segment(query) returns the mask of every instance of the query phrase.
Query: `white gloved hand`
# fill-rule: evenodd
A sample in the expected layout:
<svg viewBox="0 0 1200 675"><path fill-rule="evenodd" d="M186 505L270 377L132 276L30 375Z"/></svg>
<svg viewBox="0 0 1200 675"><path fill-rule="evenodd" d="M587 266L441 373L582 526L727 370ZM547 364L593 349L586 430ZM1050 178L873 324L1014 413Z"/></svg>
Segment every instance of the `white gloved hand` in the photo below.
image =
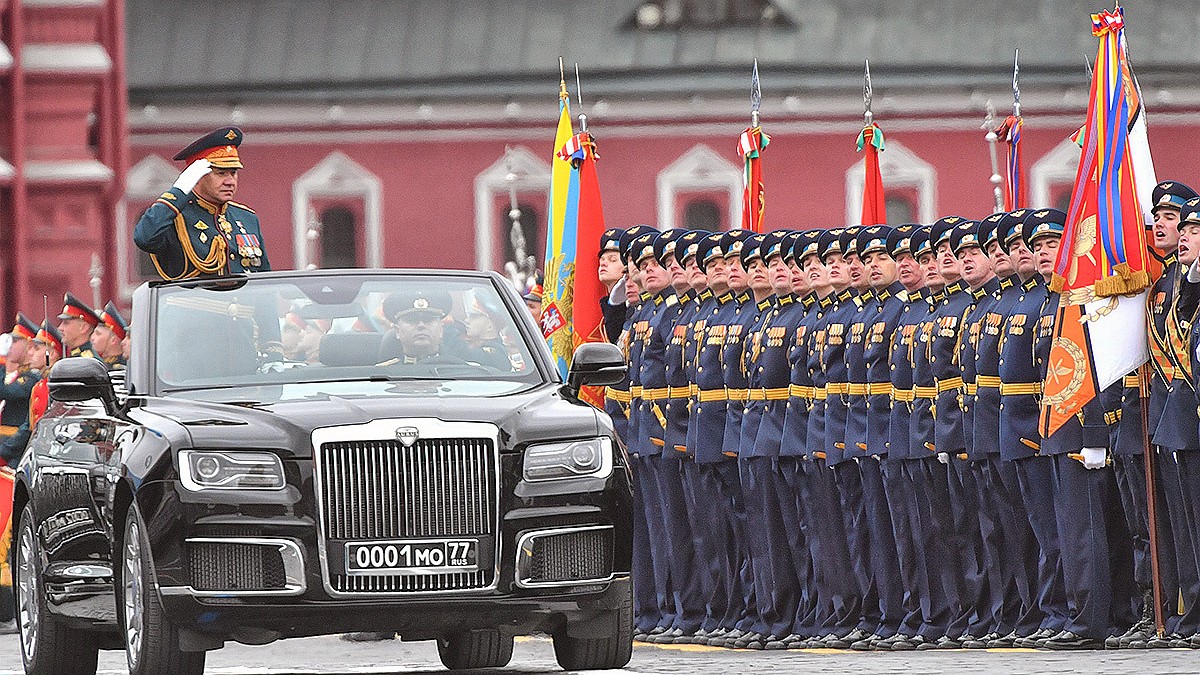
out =
<svg viewBox="0 0 1200 675"><path fill-rule="evenodd" d="M211 168L211 163L206 159L198 159L187 166L172 186L185 193L190 193L201 178L209 173Z"/></svg>
<svg viewBox="0 0 1200 675"><path fill-rule="evenodd" d="M1107 450L1104 448L1083 448L1081 452L1083 464L1086 469L1099 469L1105 467L1107 456Z"/></svg>
<svg viewBox="0 0 1200 675"><path fill-rule="evenodd" d="M613 286L608 296L608 301L611 306L626 305L626 294L625 290L627 277L623 275L619 281Z"/></svg>
<svg viewBox="0 0 1200 675"><path fill-rule="evenodd" d="M1191 266L1189 267L1186 279L1191 283L1200 283L1200 260L1198 260L1193 262Z"/></svg>
<svg viewBox="0 0 1200 675"><path fill-rule="evenodd" d="M937 458L939 462L945 465L949 465L949 454L944 452L937 453Z"/></svg>

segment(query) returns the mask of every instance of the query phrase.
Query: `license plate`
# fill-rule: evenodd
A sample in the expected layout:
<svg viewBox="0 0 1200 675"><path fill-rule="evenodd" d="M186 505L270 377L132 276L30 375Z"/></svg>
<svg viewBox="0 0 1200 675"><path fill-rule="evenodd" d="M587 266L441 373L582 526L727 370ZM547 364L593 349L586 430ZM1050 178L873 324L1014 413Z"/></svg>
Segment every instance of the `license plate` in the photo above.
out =
<svg viewBox="0 0 1200 675"><path fill-rule="evenodd" d="M346 571L350 574L392 574L396 575L476 571L478 564L478 541L473 539L456 539L452 540L406 540L346 542Z"/></svg>

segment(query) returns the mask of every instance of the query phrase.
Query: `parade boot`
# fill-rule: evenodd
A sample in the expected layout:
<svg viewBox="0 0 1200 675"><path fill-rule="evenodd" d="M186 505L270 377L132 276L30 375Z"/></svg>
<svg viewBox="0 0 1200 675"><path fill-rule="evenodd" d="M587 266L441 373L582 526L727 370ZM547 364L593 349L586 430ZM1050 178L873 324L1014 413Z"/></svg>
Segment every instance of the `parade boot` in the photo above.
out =
<svg viewBox="0 0 1200 675"><path fill-rule="evenodd" d="M1064 630L1053 637L1046 640L1040 647L1044 649L1055 650L1100 650L1104 649L1104 641L1097 639L1084 637L1076 634L1071 631Z"/></svg>
<svg viewBox="0 0 1200 675"><path fill-rule="evenodd" d="M961 646L966 649L986 649L991 641L1000 639L1002 636L995 632L993 632L976 638L972 638L965 640L961 643Z"/></svg>
<svg viewBox="0 0 1200 675"><path fill-rule="evenodd" d="M988 648L1008 648L1013 647L1016 642L1020 637L1015 630L1006 635L998 637L989 641L987 645Z"/></svg>

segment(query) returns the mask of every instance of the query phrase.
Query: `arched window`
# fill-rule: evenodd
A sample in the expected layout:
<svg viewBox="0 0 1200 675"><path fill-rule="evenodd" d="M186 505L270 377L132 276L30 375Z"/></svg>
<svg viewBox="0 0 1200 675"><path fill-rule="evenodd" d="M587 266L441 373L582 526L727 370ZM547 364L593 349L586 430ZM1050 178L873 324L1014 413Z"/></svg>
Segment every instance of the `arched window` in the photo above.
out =
<svg viewBox="0 0 1200 675"><path fill-rule="evenodd" d="M893 226L916 222L913 220L915 211L912 200L906 196L900 195L885 195L885 202L886 220L888 224Z"/></svg>
<svg viewBox="0 0 1200 675"><path fill-rule="evenodd" d="M359 256L358 236L356 219L351 210L343 206L331 206L322 212L320 218L321 225L320 244L320 268L354 268L362 266Z"/></svg>
<svg viewBox="0 0 1200 675"><path fill-rule="evenodd" d="M884 152L880 154L880 167L884 182L886 211L889 224L899 224L915 222L929 223L936 219L936 184L937 174L935 168L911 151L898 141L889 139ZM846 223L859 224L861 218L865 176L863 161L860 159L846 171ZM908 201L909 219L893 221L893 208L899 215L900 204L893 206L892 195Z"/></svg>
<svg viewBox="0 0 1200 675"><path fill-rule="evenodd" d="M545 245L545 226L539 209L526 202L518 202L520 228L524 241L524 257L533 256L541 266ZM501 266L508 261L518 262L512 234L512 222L507 208L502 208L500 215L500 225L498 229L503 239L504 260L500 262Z"/></svg>
<svg viewBox="0 0 1200 675"><path fill-rule="evenodd" d="M722 215L720 207L711 199L698 198L687 201L684 211L684 228L691 230L701 230L711 232L722 231Z"/></svg>
<svg viewBox="0 0 1200 675"><path fill-rule="evenodd" d="M721 230L740 226L741 218L742 169L736 166L706 145L698 143L662 170L657 177L657 225L661 230L676 227L691 227L689 211L694 203L707 202L717 210L714 229ZM697 206L695 217L700 218L709 207Z"/></svg>

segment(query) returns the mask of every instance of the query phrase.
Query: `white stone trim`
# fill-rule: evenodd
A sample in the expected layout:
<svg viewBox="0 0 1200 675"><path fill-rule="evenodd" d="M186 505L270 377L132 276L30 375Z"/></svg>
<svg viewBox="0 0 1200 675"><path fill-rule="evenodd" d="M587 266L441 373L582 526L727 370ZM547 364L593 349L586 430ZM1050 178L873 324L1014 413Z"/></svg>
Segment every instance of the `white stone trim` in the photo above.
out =
<svg viewBox="0 0 1200 675"><path fill-rule="evenodd" d="M0 158L0 179L11 179L15 174L15 168L9 163L2 158Z"/></svg>
<svg viewBox="0 0 1200 675"><path fill-rule="evenodd" d="M33 44L22 47L22 64L27 73L108 73L112 67L112 61L103 46L97 43L81 43L77 44Z"/></svg>
<svg viewBox="0 0 1200 675"><path fill-rule="evenodd" d="M476 175L474 182L475 220L475 268L479 270L497 270L493 256L495 226L494 201L497 194L508 195L510 185L518 192L537 190L543 191L548 195L551 183L552 170L550 164L524 146L516 146L507 150L497 161ZM529 251L540 260L544 251ZM549 222L548 212L544 217L547 227ZM513 176L512 181L508 179L510 172Z"/></svg>
<svg viewBox="0 0 1200 675"><path fill-rule="evenodd" d="M730 230L740 228L742 215L741 210L743 170L704 144L697 144L659 172L657 179L657 228L666 229L683 225L676 222L676 193L681 192L705 190L724 191L728 194L728 222Z"/></svg>
<svg viewBox="0 0 1200 675"><path fill-rule="evenodd" d="M898 141L890 139L885 143L885 150L879 155L880 167L886 195L889 189L902 188L915 188L918 193L917 218L921 223L932 223L936 218L937 194L936 190L937 170ZM860 224L865 180L865 158L860 160L845 171L846 204L846 224L851 225Z"/></svg>
<svg viewBox="0 0 1200 675"><path fill-rule="evenodd" d="M0 42L0 70L5 71L9 70L13 64L13 58L11 53L6 44Z"/></svg>
<svg viewBox="0 0 1200 675"><path fill-rule="evenodd" d="M22 4L24 8L70 8L101 7L105 4L105 0L22 0Z"/></svg>
<svg viewBox="0 0 1200 675"><path fill-rule="evenodd" d="M1051 200L1051 190L1054 185L1065 184L1073 187L1082 150L1075 142L1068 138L1062 141L1050 151L1033 163L1029 171L1030 189L1030 198L1029 207L1036 209L1053 207Z"/></svg>
<svg viewBox="0 0 1200 675"><path fill-rule="evenodd" d="M48 182L52 181L73 182L105 182L113 179L114 173L111 168L96 160L43 161L37 160L25 162L25 177L28 182Z"/></svg>
<svg viewBox="0 0 1200 675"><path fill-rule="evenodd" d="M306 235L309 225L309 212L313 198L357 197L363 199L364 215L364 235L366 267L381 268L384 259L382 229L382 182L380 178L355 162L342 152L335 150L292 183L292 205L294 269L305 269L312 261Z"/></svg>

